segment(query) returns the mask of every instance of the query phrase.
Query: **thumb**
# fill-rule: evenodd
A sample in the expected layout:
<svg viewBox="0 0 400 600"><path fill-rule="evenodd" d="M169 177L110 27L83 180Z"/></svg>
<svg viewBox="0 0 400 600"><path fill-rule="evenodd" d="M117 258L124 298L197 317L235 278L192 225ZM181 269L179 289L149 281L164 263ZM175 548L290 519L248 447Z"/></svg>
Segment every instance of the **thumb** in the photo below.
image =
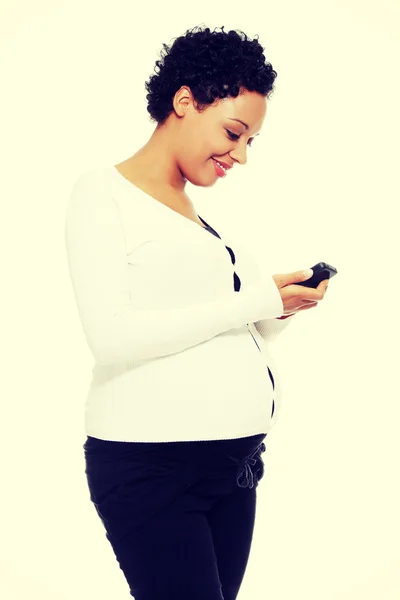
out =
<svg viewBox="0 0 400 600"><path fill-rule="evenodd" d="M309 279L313 274L313 269L308 269L306 270L302 270L287 274L283 274L273 275L273 278L278 288L284 287L288 285L297 283Z"/></svg>

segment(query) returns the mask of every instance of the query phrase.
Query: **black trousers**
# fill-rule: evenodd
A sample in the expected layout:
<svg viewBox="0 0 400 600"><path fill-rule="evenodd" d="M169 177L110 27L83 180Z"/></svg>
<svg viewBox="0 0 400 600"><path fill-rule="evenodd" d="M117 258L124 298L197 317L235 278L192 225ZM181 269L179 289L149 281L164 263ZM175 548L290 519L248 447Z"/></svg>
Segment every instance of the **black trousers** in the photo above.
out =
<svg viewBox="0 0 400 600"><path fill-rule="evenodd" d="M114 554L129 586L130 594L137 600L236 600L245 573L252 541L256 509L256 488L264 473L264 465L260 454L266 450L263 441L267 434L260 434L249 437L224 440L170 442L128 442L106 441L88 436L84 445L86 465L86 473L91 499L103 524Z"/></svg>

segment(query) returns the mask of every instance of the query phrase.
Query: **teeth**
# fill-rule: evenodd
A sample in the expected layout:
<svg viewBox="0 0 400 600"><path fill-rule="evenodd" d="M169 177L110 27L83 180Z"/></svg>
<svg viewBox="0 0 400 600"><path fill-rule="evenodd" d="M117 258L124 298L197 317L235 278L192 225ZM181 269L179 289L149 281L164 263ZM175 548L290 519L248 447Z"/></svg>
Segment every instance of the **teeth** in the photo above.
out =
<svg viewBox="0 0 400 600"><path fill-rule="evenodd" d="M227 169L217 161L216 161L219 166L226 172Z"/></svg>

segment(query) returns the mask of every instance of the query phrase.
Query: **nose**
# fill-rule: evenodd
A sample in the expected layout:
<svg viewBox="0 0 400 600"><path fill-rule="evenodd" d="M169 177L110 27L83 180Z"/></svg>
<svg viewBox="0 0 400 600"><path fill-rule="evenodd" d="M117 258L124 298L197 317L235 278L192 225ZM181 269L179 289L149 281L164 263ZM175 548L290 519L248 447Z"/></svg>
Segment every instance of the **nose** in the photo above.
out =
<svg viewBox="0 0 400 600"><path fill-rule="evenodd" d="M234 150L230 152L230 157L231 155L232 159L241 164L244 165L247 163L247 146L245 145L238 144Z"/></svg>

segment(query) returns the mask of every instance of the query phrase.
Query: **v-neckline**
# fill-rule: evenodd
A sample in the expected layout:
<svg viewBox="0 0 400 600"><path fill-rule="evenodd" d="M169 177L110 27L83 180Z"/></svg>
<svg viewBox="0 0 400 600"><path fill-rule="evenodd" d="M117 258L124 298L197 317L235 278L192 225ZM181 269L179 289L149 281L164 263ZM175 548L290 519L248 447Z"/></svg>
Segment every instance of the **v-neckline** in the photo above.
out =
<svg viewBox="0 0 400 600"><path fill-rule="evenodd" d="M204 229L208 229L212 232L215 233L216 236L221 239L217 231L214 229L209 225L206 222L201 216L197 214L197 215L199 218L205 225Z"/></svg>
<svg viewBox="0 0 400 600"><path fill-rule="evenodd" d="M135 184L129 180L113 165L111 170L121 179L125 181L127 185L134 189L136 191L138 191L145 195L162 208L163 207L168 211L173 213L179 217L201 229L206 230L208 229L214 231L216 235L220 238L218 234L211 226L207 224L205 220L203 219L196 213L199 219L203 222L205 226L200 225L187 217L176 211L162 202L157 200L152 196L148 193L143 190Z"/></svg>

